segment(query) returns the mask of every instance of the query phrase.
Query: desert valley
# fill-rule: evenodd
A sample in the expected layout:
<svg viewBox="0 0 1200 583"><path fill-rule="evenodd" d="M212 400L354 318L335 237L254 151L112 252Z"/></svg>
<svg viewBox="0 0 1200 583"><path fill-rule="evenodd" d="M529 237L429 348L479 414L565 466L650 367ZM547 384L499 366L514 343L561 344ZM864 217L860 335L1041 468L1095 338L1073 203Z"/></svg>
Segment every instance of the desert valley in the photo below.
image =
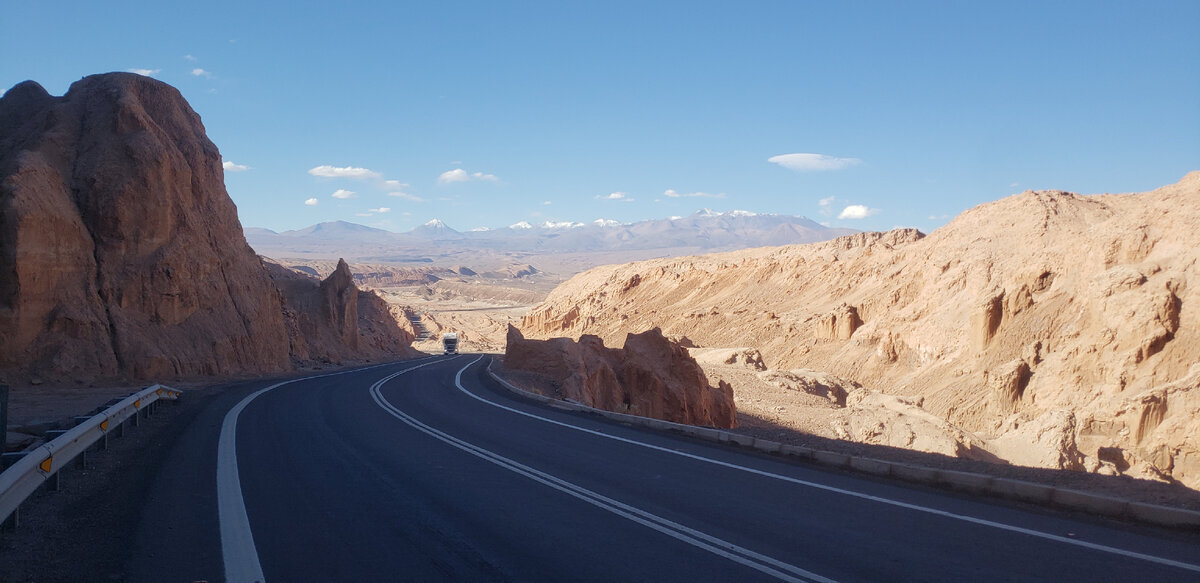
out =
<svg viewBox="0 0 1200 583"><path fill-rule="evenodd" d="M802 217L702 210L690 216L635 223L522 224L461 233L436 220L404 234L335 221L284 233L241 227L223 186L220 156L184 100L170 87L135 74L86 77L63 98L52 98L33 82L14 87L1 102L4 186L0 267L4 274L0 369L14 389L13 425L46 423L46 395L106 394L99 388L152 380L188 382L365 362L440 351L442 333L458 333L465 351L507 354L513 378L538 391L601 407L708 425L785 430L827 439L886 446L992 463L1140 478L1200 488L1200 357L1192 278L1197 275L1200 172L1149 193L1087 196L1057 191L1029 191L971 209L929 235L910 228L878 233L830 229ZM678 382L678 371L646 364L640 373L620 373L630 353L600 354L657 328L680 358L698 363L703 372ZM724 415L692 414L691 392L716 390ZM567 343L550 350L524 339L552 339ZM669 389L640 387L656 376L668 379Z"/></svg>
<svg viewBox="0 0 1200 583"><path fill-rule="evenodd" d="M10 3L0 41L0 541L0 582L559 581L866 583L880 581L1191 581L1200 577L1200 147L1199 4L1194 1L1022 3L403 3L366 1L350 5Z"/></svg>

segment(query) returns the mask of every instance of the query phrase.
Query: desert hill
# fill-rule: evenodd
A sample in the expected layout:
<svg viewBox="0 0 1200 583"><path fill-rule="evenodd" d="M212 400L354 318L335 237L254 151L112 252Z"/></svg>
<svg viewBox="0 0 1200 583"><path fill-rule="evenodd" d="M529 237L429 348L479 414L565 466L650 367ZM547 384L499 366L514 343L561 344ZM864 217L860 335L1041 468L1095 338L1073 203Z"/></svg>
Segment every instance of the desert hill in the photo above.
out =
<svg viewBox="0 0 1200 583"><path fill-rule="evenodd" d="M856 234L825 242L601 267L570 278L524 318L522 330L529 337L597 335L609 343L653 327L702 347L748 347L758 351L766 369L817 371L866 388L849 405L862 406L871 390L903 398L910 411L942 419L969 445L1015 463L1174 479L1200 488L1200 292L1192 280L1200 274L1200 171L1175 184L1141 194L1084 196L1060 191L1030 191L971 209L928 236L912 230ZM850 438L886 440L886 429L866 429Z"/></svg>
<svg viewBox="0 0 1200 583"><path fill-rule="evenodd" d="M72 85L64 97L52 97L34 81L22 82L0 97L0 331L0 371L8 383L23 384L36 378L51 382L87 382L104 378L158 379L285 370L304 359L327 360L344 354L340 346L309 347L307 354L295 354L285 319L284 300L264 266L245 241L235 207L224 187L221 153L207 137L202 122L176 88L130 72L88 76ZM349 303L354 282L342 277L334 282L345 302L337 308L357 321L357 306ZM394 322L387 334L404 344L404 332Z"/></svg>

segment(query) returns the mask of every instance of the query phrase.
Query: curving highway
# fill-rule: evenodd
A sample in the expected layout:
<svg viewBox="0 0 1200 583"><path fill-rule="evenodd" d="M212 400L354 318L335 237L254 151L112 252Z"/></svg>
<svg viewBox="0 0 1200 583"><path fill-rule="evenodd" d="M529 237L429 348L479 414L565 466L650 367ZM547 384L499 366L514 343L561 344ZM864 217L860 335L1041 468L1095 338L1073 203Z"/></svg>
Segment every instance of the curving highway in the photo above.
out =
<svg viewBox="0 0 1200 583"><path fill-rule="evenodd" d="M215 399L187 430L159 471L135 541L134 581L839 581L1200 581L1200 547L1195 536L1077 517L829 471L731 447L631 427L522 401L497 387L484 370L487 357L460 355L433 357L246 388Z"/></svg>

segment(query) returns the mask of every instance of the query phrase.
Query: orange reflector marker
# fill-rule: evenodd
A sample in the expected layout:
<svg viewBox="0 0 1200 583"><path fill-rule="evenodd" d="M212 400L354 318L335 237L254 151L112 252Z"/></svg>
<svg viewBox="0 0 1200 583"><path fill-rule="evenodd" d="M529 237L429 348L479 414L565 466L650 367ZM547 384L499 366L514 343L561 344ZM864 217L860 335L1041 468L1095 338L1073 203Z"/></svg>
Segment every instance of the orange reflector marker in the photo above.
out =
<svg viewBox="0 0 1200 583"><path fill-rule="evenodd" d="M134 401L136 402L134 403L135 407L136 408L140 409L140 399Z"/></svg>
<svg viewBox="0 0 1200 583"><path fill-rule="evenodd" d="M106 432L108 428L109 421L107 419L103 421L102 421L100 425L101 430Z"/></svg>
<svg viewBox="0 0 1200 583"><path fill-rule="evenodd" d="M156 394L160 396L163 394L163 389L159 388L161 389L157 389Z"/></svg>
<svg viewBox="0 0 1200 583"><path fill-rule="evenodd" d="M41 462L39 466L42 471L48 473L52 470L52 464L53 456L48 456L45 460Z"/></svg>

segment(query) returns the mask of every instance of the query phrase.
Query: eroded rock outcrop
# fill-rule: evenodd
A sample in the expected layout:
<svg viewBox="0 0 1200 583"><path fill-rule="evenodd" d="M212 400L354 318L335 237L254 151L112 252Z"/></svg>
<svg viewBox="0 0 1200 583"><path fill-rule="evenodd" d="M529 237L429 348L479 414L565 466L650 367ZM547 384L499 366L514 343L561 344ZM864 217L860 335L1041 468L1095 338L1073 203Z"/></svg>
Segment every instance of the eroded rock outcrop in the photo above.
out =
<svg viewBox="0 0 1200 583"><path fill-rule="evenodd" d="M771 368L822 370L886 394L922 397L922 410L998 446L1013 462L1172 479L1200 488L1200 428L1195 420L1200 383L1189 370L1200 358L1200 287L1195 283L1200 260L1200 172L1191 172L1178 183L1140 194L1082 196L1060 191L1029 191L968 210L927 237L911 230L850 235L828 242L607 266L581 273L558 287L523 320L522 329L529 337L594 335L611 342L629 332L658 326L668 335L688 337L699 346L754 347ZM1021 446L1037 455L1017 454Z"/></svg>
<svg viewBox="0 0 1200 583"><path fill-rule="evenodd" d="M346 262L340 260L336 269L323 280L267 260L266 264L271 278L282 294L284 317L289 333L291 355L296 364L322 363L337 363L412 354L411 343L416 335L402 308L391 306L374 292L359 290Z"/></svg>
<svg viewBox="0 0 1200 583"><path fill-rule="evenodd" d="M18 386L36 379L51 384L117 379L156 380L278 371L312 360L334 362L384 356L380 351L361 353L361 296L345 268L320 287L321 302L287 306L260 258L247 246L234 204L225 190L221 154L206 134L200 119L174 87L138 74L112 73L90 76L74 83L64 97L52 97L34 81L19 84L0 97L0 378ZM374 346L405 354L409 340L393 325ZM301 334L300 311L334 332L314 339Z"/></svg>
<svg viewBox="0 0 1200 583"><path fill-rule="evenodd" d="M34 374L49 381L121 376L149 378L281 370L288 366L288 343L277 293L255 253L246 245L233 203L224 189L221 154L207 138L199 117L173 87L139 75L115 73L87 77L73 84L65 97L54 98L35 82L20 83L0 98L0 330L0 365L15 382Z"/></svg>
<svg viewBox="0 0 1200 583"><path fill-rule="evenodd" d="M565 338L553 338L545 340L526 340L515 327L509 326L504 368L537 374L550 382L550 389L558 396L603 409L662 419L674 422L728 428L736 426L736 414L731 387L723 382L712 388L703 371L684 348L666 338L659 329L627 335L623 348L607 348L598 337L585 335L577 341Z"/></svg>

